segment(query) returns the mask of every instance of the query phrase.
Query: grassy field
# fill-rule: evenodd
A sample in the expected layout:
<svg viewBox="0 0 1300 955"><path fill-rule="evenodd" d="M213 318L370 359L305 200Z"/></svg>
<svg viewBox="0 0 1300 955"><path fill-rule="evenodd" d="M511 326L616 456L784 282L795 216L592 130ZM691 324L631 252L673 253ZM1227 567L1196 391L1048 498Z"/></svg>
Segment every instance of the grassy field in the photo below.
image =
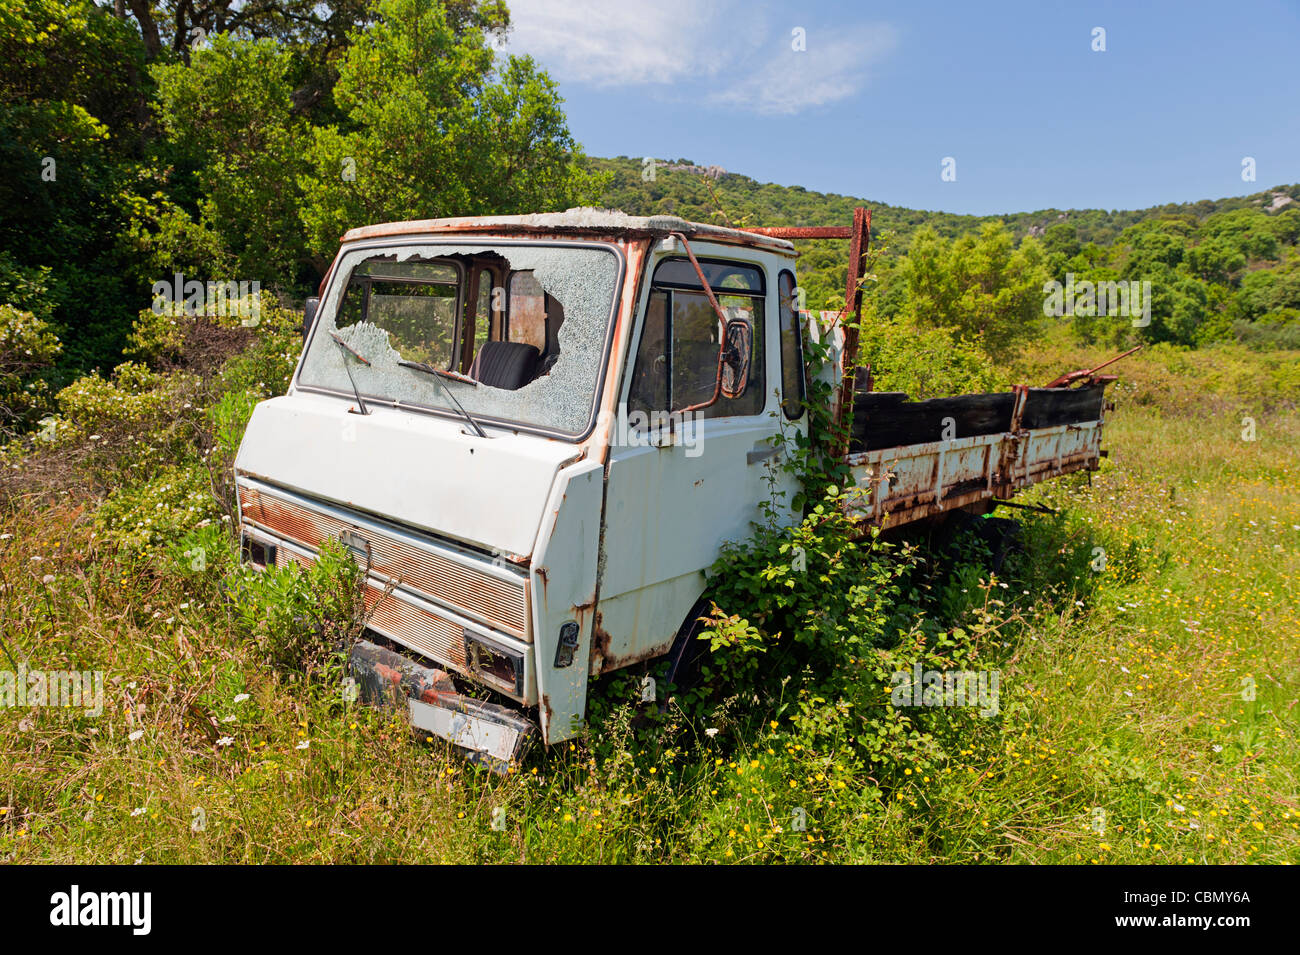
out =
<svg viewBox="0 0 1300 955"><path fill-rule="evenodd" d="M1300 354L1223 349L1139 354L1121 364L1102 471L1037 488L1022 499L1052 506L1056 515L1016 512L1022 548L999 579L975 558L930 581L947 595L933 607L947 633L966 617L980 621L977 656L1002 674L998 718L940 713L923 730L904 721L899 744L863 741L878 725L794 680L789 690L720 699L704 711L673 707L658 721L637 716L628 680L604 685L595 727L582 740L538 753L508 778L477 769L384 712L346 703L329 658L306 675L269 667L265 635L282 625L236 595L228 516L215 497L184 488L162 457L127 480L149 490L131 505L119 494L108 502L73 470L44 487L12 486L0 514L0 634L11 653L37 670L104 670L104 715L51 707L0 709L0 862L754 862L1279 863L1300 860L1300 745L1296 737L1300 680ZM215 438L200 451L218 476L240 420L229 395L212 401ZM1036 382L1093 358L1052 344L1025 361L1022 376ZM321 576L284 581L286 604L320 608L337 596ZM922 631L901 632L889 651L902 660Z"/></svg>

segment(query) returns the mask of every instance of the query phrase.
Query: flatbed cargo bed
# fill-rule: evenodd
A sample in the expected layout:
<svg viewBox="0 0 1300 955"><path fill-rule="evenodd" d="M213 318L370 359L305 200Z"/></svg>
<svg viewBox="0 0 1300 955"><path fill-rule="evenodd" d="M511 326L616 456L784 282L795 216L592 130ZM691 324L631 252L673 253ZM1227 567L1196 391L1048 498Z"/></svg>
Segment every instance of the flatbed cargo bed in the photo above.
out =
<svg viewBox="0 0 1300 955"><path fill-rule="evenodd" d="M1075 387L1037 388L1019 385L1007 392L958 396L911 402L903 392L855 393L853 422L847 458L858 487L866 492L858 512L877 525L897 526L960 508L972 509L984 502L1009 499L1018 489L1080 469L1096 470L1103 455L1100 446L1105 407L1104 392L1108 377Z"/></svg>

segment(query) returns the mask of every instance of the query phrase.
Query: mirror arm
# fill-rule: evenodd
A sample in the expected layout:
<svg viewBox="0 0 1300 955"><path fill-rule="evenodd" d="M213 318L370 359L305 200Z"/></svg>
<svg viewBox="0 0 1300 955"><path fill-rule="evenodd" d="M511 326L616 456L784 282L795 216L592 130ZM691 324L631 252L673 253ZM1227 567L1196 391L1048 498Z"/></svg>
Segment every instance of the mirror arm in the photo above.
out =
<svg viewBox="0 0 1300 955"><path fill-rule="evenodd" d="M717 403L721 396L722 374L728 349L728 337L726 324L723 324L723 341L719 349L718 363L715 373L715 386L711 399L671 412L673 414L684 414L705 409Z"/></svg>
<svg viewBox="0 0 1300 955"><path fill-rule="evenodd" d="M728 322L728 318L716 298L706 277L693 252L685 234L677 231L669 234L681 240L687 255L700 281L707 298L718 317L724 330Z"/></svg>

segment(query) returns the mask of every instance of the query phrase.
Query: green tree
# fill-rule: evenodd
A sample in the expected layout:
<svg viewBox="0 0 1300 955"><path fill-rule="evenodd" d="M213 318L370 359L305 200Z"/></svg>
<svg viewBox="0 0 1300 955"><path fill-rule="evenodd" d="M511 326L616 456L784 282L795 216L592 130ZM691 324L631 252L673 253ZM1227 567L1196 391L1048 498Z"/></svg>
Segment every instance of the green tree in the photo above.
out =
<svg viewBox="0 0 1300 955"><path fill-rule="evenodd" d="M1300 260L1294 259L1277 269L1263 269L1249 273L1241 279L1240 288L1234 301L1235 311L1240 318L1249 321L1258 320L1267 313L1290 309L1300 309Z"/></svg>
<svg viewBox="0 0 1300 955"><path fill-rule="evenodd" d="M250 39L273 39L283 45L314 49L324 58L345 44L348 31L371 21L371 0L332 0L328 4L315 0L133 0L116 0L115 6L124 20L130 15L138 26L150 59L169 58L188 61L190 51L201 37L224 33Z"/></svg>
<svg viewBox="0 0 1300 955"><path fill-rule="evenodd" d="M1042 321L1043 287L1048 275L1041 246L1035 239L1025 238L1017 248L1009 230L1000 223L986 223L977 234L966 234L951 243L926 227L916 233L902 270L909 297L907 312L922 327L953 329L960 337L978 341L993 357L1004 358L1033 334Z"/></svg>
<svg viewBox="0 0 1300 955"><path fill-rule="evenodd" d="M1270 223L1274 233L1280 242L1289 245L1295 245L1300 236L1300 210L1292 206L1272 217Z"/></svg>
<svg viewBox="0 0 1300 955"><path fill-rule="evenodd" d="M157 84L157 112L177 157L196 169L201 198L197 216L200 227L218 237L236 278L259 281L271 288L297 286L300 266L304 261L304 239L298 211L302 199L297 177L306 168L302 157L309 135L307 124L292 113L291 57L272 40L240 40L221 33L212 37L209 45L193 51L188 66L178 62L154 64L151 70Z"/></svg>
<svg viewBox="0 0 1300 955"><path fill-rule="evenodd" d="M511 56L499 62L482 28L458 29L443 4L430 0L379 0L377 25L353 34L334 93L348 123L316 129L310 169L300 180L306 197L302 214L311 247L324 260L341 233L354 226L395 219L551 210L590 200L599 193L600 181L582 168L582 154L569 132L555 83L528 58Z"/></svg>
<svg viewBox="0 0 1300 955"><path fill-rule="evenodd" d="M1243 259L1258 260L1275 260L1279 253L1279 240L1273 219L1259 209L1243 208L1208 216L1201 226L1198 233L1208 242L1216 242L1225 247L1234 249Z"/></svg>
<svg viewBox="0 0 1300 955"><path fill-rule="evenodd" d="M1237 244L1220 236L1214 236L1186 250L1185 261L1189 272L1207 282L1216 282L1222 284L1229 282L1232 274L1246 267L1246 256Z"/></svg>
<svg viewBox="0 0 1300 955"><path fill-rule="evenodd" d="M1211 301L1210 284L1199 280L1184 269L1177 269L1161 264L1153 267L1146 280L1150 281L1152 291L1151 324L1141 330L1144 337L1151 341L1192 345L1197 340L1197 328L1210 317Z"/></svg>
<svg viewBox="0 0 1300 955"><path fill-rule="evenodd" d="M1115 242L1115 255L1122 264L1121 273L1125 279L1150 280L1151 274L1163 266L1173 267L1182 262L1186 253L1186 249L1195 230L1195 223L1183 218L1162 218L1143 221L1124 230Z"/></svg>
<svg viewBox="0 0 1300 955"><path fill-rule="evenodd" d="M1047 254L1058 253L1064 254L1067 258L1078 253L1081 247L1077 227L1074 223L1066 222L1059 222L1052 225L1045 230L1042 243Z"/></svg>
<svg viewBox="0 0 1300 955"><path fill-rule="evenodd" d="M119 240L119 226L134 195L143 148L138 109L148 96L141 41L129 25L87 0L6 0L0 12L0 194L0 285L19 290L10 303L49 318L66 347L60 361L75 368L111 359L119 351L140 291L129 278L128 251Z"/></svg>

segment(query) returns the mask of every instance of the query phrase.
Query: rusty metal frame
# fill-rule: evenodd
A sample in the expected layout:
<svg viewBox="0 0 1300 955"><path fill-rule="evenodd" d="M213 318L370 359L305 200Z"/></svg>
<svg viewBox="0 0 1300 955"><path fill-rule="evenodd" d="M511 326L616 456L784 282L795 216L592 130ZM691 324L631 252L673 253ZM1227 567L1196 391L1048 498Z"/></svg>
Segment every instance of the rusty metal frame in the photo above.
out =
<svg viewBox="0 0 1300 955"><path fill-rule="evenodd" d="M861 258L868 251L870 239L871 212L869 208L859 206L854 209L853 225L849 227L822 226L806 227L762 227L748 228L743 231L770 237L790 240L801 239L851 239L846 290L844 314L853 314L856 319L860 320L862 296L861 279ZM857 340L856 331L852 332L852 354L856 356Z"/></svg>
<svg viewBox="0 0 1300 955"><path fill-rule="evenodd" d="M1101 379L1114 380L1114 376L1097 376L1096 373L1102 369L1136 352L1145 346L1141 344L1090 369L1085 369L1069 372L1060 376L1049 383L1044 387L1051 388L1066 387L1077 381L1083 381L1089 384Z"/></svg>
<svg viewBox="0 0 1300 955"><path fill-rule="evenodd" d="M852 315L854 320L845 325L840 369L841 379L833 409L833 433L840 435L833 450L836 455L846 454L848 447L847 415L851 411L856 379L856 366L863 294L862 283L862 260L870 245L871 209L860 206L854 209L853 224L849 227L764 227L748 229L746 231L770 237L788 239L850 239L850 245L844 308L837 318L838 322L846 315Z"/></svg>
<svg viewBox="0 0 1300 955"><path fill-rule="evenodd" d="M987 501L1002 501L1011 498L1018 490L1077 470L1096 470L1102 420L1060 425L1028 431L1019 427L1019 420L1029 388L1018 385L1015 430L853 453L844 460L852 468L867 472L857 479L860 488L866 489L871 501L849 506L871 524L895 526ZM928 459L933 463L928 480L891 497L890 492L897 480L896 468L902 460ZM973 451L982 451L982 464L972 480L953 484L945 458ZM1067 434L1092 432L1087 443L1066 453L1060 445ZM1042 441L1055 439L1055 452L1042 453ZM1030 455L1033 438L1039 441L1032 461ZM908 452L904 458L898 457L900 451Z"/></svg>

